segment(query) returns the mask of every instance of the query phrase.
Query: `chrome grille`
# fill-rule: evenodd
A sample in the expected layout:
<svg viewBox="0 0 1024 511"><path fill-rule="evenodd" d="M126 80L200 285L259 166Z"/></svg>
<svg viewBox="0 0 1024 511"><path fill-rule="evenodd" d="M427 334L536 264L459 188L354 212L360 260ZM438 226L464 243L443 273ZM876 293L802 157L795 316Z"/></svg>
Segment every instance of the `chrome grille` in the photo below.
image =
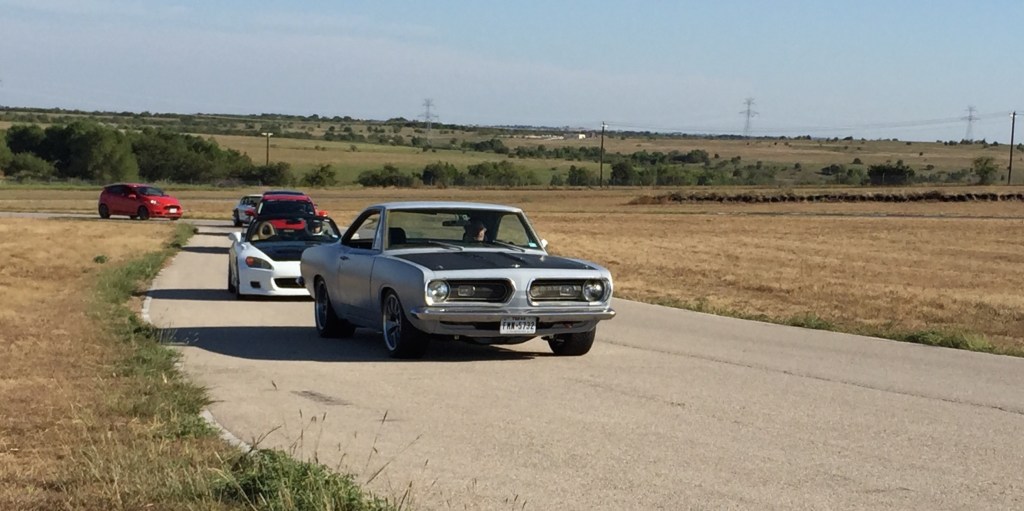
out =
<svg viewBox="0 0 1024 511"><path fill-rule="evenodd" d="M509 282L497 280L449 280L448 283L450 290L447 302L477 302L500 303L507 302L511 294L512 288Z"/></svg>
<svg viewBox="0 0 1024 511"><path fill-rule="evenodd" d="M530 299L536 301L586 301L583 297L583 286L587 280L536 280L530 285L529 295Z"/></svg>

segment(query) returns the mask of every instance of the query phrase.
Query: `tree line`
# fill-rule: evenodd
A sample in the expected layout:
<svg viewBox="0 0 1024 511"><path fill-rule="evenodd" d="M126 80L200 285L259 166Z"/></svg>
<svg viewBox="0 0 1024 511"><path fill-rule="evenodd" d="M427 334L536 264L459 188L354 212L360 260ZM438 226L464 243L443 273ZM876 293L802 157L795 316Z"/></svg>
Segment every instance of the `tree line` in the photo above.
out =
<svg viewBox="0 0 1024 511"><path fill-rule="evenodd" d="M0 139L0 173L17 181L77 180L100 183L137 180L211 184L255 184L276 186L298 184L314 187L339 185L336 172L328 165L321 165L296 181L287 162L257 165L245 154L221 147L213 140L165 129L120 130L94 121L76 121L44 128L35 124L13 125ZM739 156L726 159L699 149L687 151L617 153L603 154L604 165L593 168L602 158L599 148L526 146L509 149L499 138L493 138L477 142L462 142L462 149L504 155L502 161L473 164L462 170L447 162L433 162L418 171L404 172L390 164L360 173L356 182L366 187L459 186L651 186L774 185L777 174L790 166L743 162ZM979 184L991 184L1002 179L992 158L978 158L970 168L951 173L920 174L902 161L865 166L856 158L851 166L832 164L817 172L831 183L854 185L900 185L922 182L964 182L974 177ZM516 158L553 158L574 161L567 172L541 176L514 163ZM387 136L381 127L374 135ZM801 169L797 162L792 168Z"/></svg>
<svg viewBox="0 0 1024 511"><path fill-rule="evenodd" d="M290 165L284 162L256 166L247 155L232 149L221 148L215 141L191 135L151 128L126 132L89 121L77 121L63 125L52 125L44 129L36 124L11 126L0 140L0 170L8 177L20 181L76 180L101 183L124 181L167 181L183 183L209 183L228 182L282 185L291 183Z"/></svg>

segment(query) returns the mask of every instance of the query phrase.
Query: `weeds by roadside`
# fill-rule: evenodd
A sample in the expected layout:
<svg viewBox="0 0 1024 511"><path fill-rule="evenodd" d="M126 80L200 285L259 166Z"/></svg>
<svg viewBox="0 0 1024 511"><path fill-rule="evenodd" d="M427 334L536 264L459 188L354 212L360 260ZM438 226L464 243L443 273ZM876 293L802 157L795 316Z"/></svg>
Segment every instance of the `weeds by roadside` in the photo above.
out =
<svg viewBox="0 0 1024 511"><path fill-rule="evenodd" d="M142 321L126 304L135 296L140 296L168 258L186 244L193 231L190 225L178 224L167 247L117 265L104 266L96 278L90 316L114 345L114 358L97 369L92 390L100 399L75 408L73 424L61 440L62 460L56 480L50 483L62 498L62 508L77 509L213 509L292 510L315 509L348 510L385 510L397 508L384 500L367 496L349 476L337 474L316 463L298 461L282 451L255 448L246 453L226 444L199 415L208 400L204 390L191 383L174 367L180 355L163 344L168 334ZM92 262L98 265L105 264L108 258L96 256Z"/></svg>
<svg viewBox="0 0 1024 511"><path fill-rule="evenodd" d="M821 330L848 333L926 345L1013 356L1024 357L1024 350L1012 346L1006 347L996 346L981 334L952 330L933 329L909 331L891 327L875 327L863 325L837 324L813 313L809 313L787 317L774 317L762 314L750 314L711 305L705 296L692 301L685 301L670 299L649 300L654 304L729 317Z"/></svg>

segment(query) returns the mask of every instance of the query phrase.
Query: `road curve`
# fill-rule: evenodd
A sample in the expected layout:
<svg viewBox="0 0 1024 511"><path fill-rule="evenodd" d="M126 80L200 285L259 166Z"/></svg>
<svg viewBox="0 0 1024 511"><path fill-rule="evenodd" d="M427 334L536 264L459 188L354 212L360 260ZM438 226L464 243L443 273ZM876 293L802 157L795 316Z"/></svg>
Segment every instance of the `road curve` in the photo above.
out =
<svg viewBox="0 0 1024 511"><path fill-rule="evenodd" d="M425 361L388 360L378 335L361 329L352 340L322 340L314 333L311 301L236 301L225 291L229 227L206 226L154 281L148 313L155 325L173 330L181 345L184 370L210 391L212 415L235 436L268 447L278 447L352 474L376 493L396 498L408 493L417 509L923 509L1024 509L1024 446L1024 360L732 319L619 300L617 319L602 323L593 352L581 358L554 358L541 340L509 348L450 343L434 344Z"/></svg>

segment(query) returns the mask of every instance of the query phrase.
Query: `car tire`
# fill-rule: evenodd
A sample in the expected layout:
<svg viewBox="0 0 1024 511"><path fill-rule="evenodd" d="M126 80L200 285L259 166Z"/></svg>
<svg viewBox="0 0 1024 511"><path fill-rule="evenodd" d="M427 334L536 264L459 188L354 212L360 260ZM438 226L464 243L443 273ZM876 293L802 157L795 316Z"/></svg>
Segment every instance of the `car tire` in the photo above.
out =
<svg viewBox="0 0 1024 511"><path fill-rule="evenodd" d="M233 281L230 263L228 267L227 278L227 291L230 293L235 293L237 288Z"/></svg>
<svg viewBox="0 0 1024 511"><path fill-rule="evenodd" d="M234 211L233 212L233 223L235 227L241 227L242 225L243 224L238 215L238 211L236 210Z"/></svg>
<svg viewBox="0 0 1024 511"><path fill-rule="evenodd" d="M422 358L426 352L429 342L429 337L423 332L418 329L408 320L397 294L393 291L387 291L382 304L382 336L389 354L393 358Z"/></svg>
<svg viewBox="0 0 1024 511"><path fill-rule="evenodd" d="M234 287L235 299L241 301L247 300L251 297L242 293L241 292L240 273L236 271L234 281Z"/></svg>
<svg viewBox="0 0 1024 511"><path fill-rule="evenodd" d="M100 204L98 208L98 213L101 219L109 219L110 215L109 209L107 205L105 204Z"/></svg>
<svg viewBox="0 0 1024 511"><path fill-rule="evenodd" d="M326 283L322 280L318 279L315 286L314 307L314 315L315 323L318 335L323 338L343 338L350 337L354 334L355 328L351 323L338 317L334 310L327 289Z"/></svg>
<svg viewBox="0 0 1024 511"><path fill-rule="evenodd" d="M144 206L140 206L137 211L137 216L139 220L149 220L150 216L148 209Z"/></svg>
<svg viewBox="0 0 1024 511"><path fill-rule="evenodd" d="M554 354L558 356L580 356L589 352L594 342L596 333L596 328L586 332L571 333L558 335L548 339L549 346Z"/></svg>

